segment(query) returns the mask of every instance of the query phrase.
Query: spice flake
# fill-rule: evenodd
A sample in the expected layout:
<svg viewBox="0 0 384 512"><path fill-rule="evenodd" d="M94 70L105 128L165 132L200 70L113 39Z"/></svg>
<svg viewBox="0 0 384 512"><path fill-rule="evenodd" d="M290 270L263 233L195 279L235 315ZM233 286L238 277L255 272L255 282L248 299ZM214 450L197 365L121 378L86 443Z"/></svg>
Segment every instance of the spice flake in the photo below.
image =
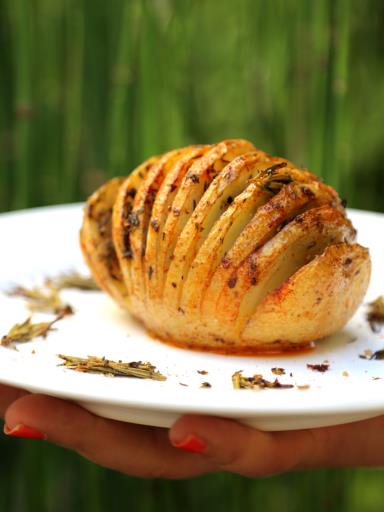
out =
<svg viewBox="0 0 384 512"><path fill-rule="evenodd" d="M324 362L320 364L307 364L307 368L313 370L313 371L317 371L323 373L329 370L329 366L330 366L328 362Z"/></svg>
<svg viewBox="0 0 384 512"><path fill-rule="evenodd" d="M275 368L271 368L271 372L276 375L284 375L286 373L284 368L274 367Z"/></svg>
<svg viewBox="0 0 384 512"><path fill-rule="evenodd" d="M242 371L236 371L232 376L232 381L234 389L256 389L277 388L284 389L293 388L293 384L282 384L277 378L273 381L269 381L264 379L262 375L256 374L251 377L246 377L242 375Z"/></svg>

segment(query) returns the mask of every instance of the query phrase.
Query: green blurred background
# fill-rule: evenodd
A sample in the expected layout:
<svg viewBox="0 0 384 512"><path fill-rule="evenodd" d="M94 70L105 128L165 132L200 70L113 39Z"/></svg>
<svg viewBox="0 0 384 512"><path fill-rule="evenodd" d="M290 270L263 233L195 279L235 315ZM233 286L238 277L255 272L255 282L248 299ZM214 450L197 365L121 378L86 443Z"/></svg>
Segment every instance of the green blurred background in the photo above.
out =
<svg viewBox="0 0 384 512"><path fill-rule="evenodd" d="M189 143L218 141L223 138L246 137L266 151L286 157L314 171L335 186L352 207L384 211L384 62L384 1L378 0L129 0L0 0L0 211L82 200L108 176L126 174L147 156ZM225 511L253 510L377 512L382 509L383 471L352 470L304 472L255 481L225 474L211 475L184 482L138 480L98 468L74 455L47 444L1 439L0 511L136 510L144 511L221 509Z"/></svg>

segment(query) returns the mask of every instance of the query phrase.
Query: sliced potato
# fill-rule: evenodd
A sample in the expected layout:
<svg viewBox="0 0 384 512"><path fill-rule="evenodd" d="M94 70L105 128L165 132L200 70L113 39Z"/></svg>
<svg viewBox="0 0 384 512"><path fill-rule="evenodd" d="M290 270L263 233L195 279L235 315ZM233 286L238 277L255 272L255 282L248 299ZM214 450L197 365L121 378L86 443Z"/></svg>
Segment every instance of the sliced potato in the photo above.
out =
<svg viewBox="0 0 384 512"><path fill-rule="evenodd" d="M298 216L258 250L251 254L231 276L223 290L216 305L216 311L221 313L233 327L233 333L239 335L242 331L246 322L258 305L270 292L278 287L301 267L307 263L317 255L322 253L326 246L346 241L351 242L355 236L355 231L350 223L340 211L328 206L323 206L309 210Z"/></svg>
<svg viewBox="0 0 384 512"><path fill-rule="evenodd" d="M151 167L145 179L139 188L135 196L131 215L135 220L135 226L130 235L130 239L132 254L131 266L132 300L137 307L142 307L145 302L145 279L144 274L145 270L144 259L146 247L147 234L154 201L163 181L176 162L188 152L189 152L192 146L172 151L165 154Z"/></svg>
<svg viewBox="0 0 384 512"><path fill-rule="evenodd" d="M147 236L146 243L144 274L146 282L146 294L148 299L152 300L161 297L161 290L160 283L162 283L164 278L163 273L164 269L158 264L157 259L161 238L162 240L164 226L171 209L173 201L182 180L187 175L186 179L194 180L194 174L189 173L190 168L195 162L199 162L200 158L209 150L210 146L196 146L189 149L182 156L178 156L177 161L169 171L160 187L153 205Z"/></svg>
<svg viewBox="0 0 384 512"><path fill-rule="evenodd" d="M157 261L162 273L159 279L159 291L162 296L165 277L169 268L176 244L182 231L198 204L205 191L214 178L218 175L227 164L239 155L256 149L249 141L238 139L240 140L226 140L215 145L200 159L193 164L188 173L189 176L184 178L181 183L173 202L171 210L166 220L160 239L160 244L158 247ZM260 154L267 155L261 151Z"/></svg>
<svg viewBox="0 0 384 512"><path fill-rule="evenodd" d="M188 221L179 237L169 269L164 289L163 300L168 307L179 307L179 303L183 289L183 285L187 278L190 266L198 251L208 235L214 224L233 201L235 197L241 193L249 182L264 169L272 164L280 163L281 159L275 159L257 151L241 155L228 164L225 168L212 182ZM264 160L269 157L269 161Z"/></svg>
<svg viewBox="0 0 384 512"><path fill-rule="evenodd" d="M202 245L191 265L182 291L182 295L180 301L180 307L189 313L200 314L200 305L205 292L218 265L228 250L231 248L243 229L253 217L257 209L267 201L270 197L270 193L264 190L253 182L244 191L235 198L228 208L220 217L213 226L206 239Z"/></svg>
<svg viewBox="0 0 384 512"><path fill-rule="evenodd" d="M232 245L212 276L204 295L204 300L201 306L201 313L207 316L215 315L218 298L233 273L249 255L264 244L275 235L282 226L304 211L324 205L329 205L345 213L340 200L336 192L331 187L313 180L308 182L291 182L284 187L263 206L258 209L255 215Z"/></svg>
<svg viewBox="0 0 384 512"><path fill-rule="evenodd" d="M243 343L249 345L260 344L271 351L275 346L278 350L320 339L342 328L351 317L362 300L367 289L371 270L371 265L368 250L357 244L341 243L327 247L324 252L299 270L278 288L268 295L256 309L246 324L242 335Z"/></svg>
<svg viewBox="0 0 384 512"><path fill-rule="evenodd" d="M128 177L112 180L96 192L88 202L80 235L82 250L96 281L120 304L125 307L159 338L185 347L207 349L227 353L239 353L264 350L285 350L329 334L341 327L355 311L365 292L369 281L370 263L368 251L353 242L356 234L335 191L322 183L308 171L297 168L289 161L266 154L245 140L228 140L212 146L189 146L147 160Z"/></svg>
<svg viewBox="0 0 384 512"><path fill-rule="evenodd" d="M125 178L115 178L102 185L89 199L85 207L82 226L80 232L80 243L82 251L87 262L98 285L103 289L122 306L126 306L127 302L129 298L113 243L112 236L112 210L118 191Z"/></svg>
<svg viewBox="0 0 384 512"><path fill-rule="evenodd" d="M132 287L131 268L133 254L130 239L131 232L135 229L137 222L135 215L132 215L134 199L138 190L145 179L153 165L158 162L159 157L152 157L136 168L124 181L120 188L113 206L112 225L113 242L119 262L124 281L130 297L133 291Z"/></svg>

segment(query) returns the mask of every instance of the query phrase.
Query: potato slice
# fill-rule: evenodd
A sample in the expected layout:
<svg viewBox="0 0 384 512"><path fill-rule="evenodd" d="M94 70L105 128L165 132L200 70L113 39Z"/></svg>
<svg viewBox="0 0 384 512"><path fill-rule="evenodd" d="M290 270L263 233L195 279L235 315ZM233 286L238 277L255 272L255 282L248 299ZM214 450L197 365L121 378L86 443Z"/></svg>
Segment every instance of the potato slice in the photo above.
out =
<svg viewBox="0 0 384 512"><path fill-rule="evenodd" d="M262 342L262 346L270 350L277 346L279 350L325 337L343 327L353 314L365 295L370 280L371 265L368 250L357 244L341 243L327 247L324 252L299 270L278 288L268 295L256 309L246 324L242 336L243 342L250 346Z"/></svg>
<svg viewBox="0 0 384 512"><path fill-rule="evenodd" d="M129 300L127 291L114 247L112 237L112 210L118 191L125 178L119 177L109 181L99 188L88 200L84 212L83 221L80 233L80 243L83 254L96 282L104 290L122 306L126 306Z"/></svg>
<svg viewBox="0 0 384 512"><path fill-rule="evenodd" d="M182 292L182 296L180 300L180 307L189 314L200 314L200 305L205 292L218 265L226 253L232 246L244 228L252 218L259 207L266 203L270 197L270 193L264 190L253 182L242 193L237 196L227 209L216 222L201 247L196 257L191 264Z"/></svg>
<svg viewBox="0 0 384 512"><path fill-rule="evenodd" d="M134 229L131 230L130 238L132 254L131 267L132 297L132 303L138 309L142 309L145 302L145 280L144 275L145 269L144 262L147 234L154 201L163 181L175 163L195 146L188 147L174 150L162 155L158 162L151 167L147 176L139 188L135 196L131 216L134 216L135 222Z"/></svg>
<svg viewBox="0 0 384 512"><path fill-rule="evenodd" d="M208 186L221 170L231 161L239 155L256 149L249 141L238 139L240 140L226 140L217 144L190 168L188 178L184 178L173 202L171 211L166 220L163 231L160 237L160 244L158 248L157 262L158 266L161 270L158 283L159 290L162 296L165 277L168 271L177 241L184 227L188 221ZM259 152L263 155L267 154Z"/></svg>
<svg viewBox="0 0 384 512"><path fill-rule="evenodd" d="M215 223L226 209L230 206L236 196L243 192L249 182L266 169L273 168L270 166L286 165L286 161L278 158L269 157L264 152L255 151L241 155L231 162L225 168L213 181L197 206L179 237L168 273L163 296L165 304L169 307L179 308L183 285L186 281L191 264L201 246Z"/></svg>
<svg viewBox="0 0 384 512"><path fill-rule="evenodd" d="M119 190L113 208L112 222L113 226L112 234L113 236L113 242L119 262L124 281L129 294L132 295L132 283L131 274L132 252L130 236L132 231L135 227L136 219L132 214L134 199L139 188L147 176L153 165L158 162L159 157L152 157L136 168L124 181Z"/></svg>
<svg viewBox="0 0 384 512"><path fill-rule="evenodd" d="M182 180L186 175L186 179L194 180L194 174L189 173L191 166L201 158L212 147L207 145L192 147L181 156L178 157L177 161L169 171L164 180L156 196L153 206L147 235L144 270L144 275L146 283L146 293L147 299L153 300L162 296L159 283L163 283L163 268L157 264L157 259L161 237L162 239L164 226L172 206L173 201Z"/></svg>
<svg viewBox="0 0 384 512"><path fill-rule="evenodd" d="M255 215L232 245L210 279L204 294L204 300L201 306L201 313L205 316L215 315L217 300L232 274L250 254L256 250L273 237L282 226L291 220L297 215L309 209L327 204L344 212L340 199L334 189L320 182L313 180L309 182L294 182L286 185L262 207L258 209Z"/></svg>
<svg viewBox="0 0 384 512"><path fill-rule="evenodd" d="M340 211L328 206L323 206L309 210L298 216L258 250L251 254L231 276L223 289L216 306L216 318L223 315L226 320L232 327L233 334L239 336L243 329L245 323L253 313L259 303L272 291L278 287L301 267L307 263L317 255L322 253L327 245L348 241L351 242L355 236L355 231L350 222Z"/></svg>

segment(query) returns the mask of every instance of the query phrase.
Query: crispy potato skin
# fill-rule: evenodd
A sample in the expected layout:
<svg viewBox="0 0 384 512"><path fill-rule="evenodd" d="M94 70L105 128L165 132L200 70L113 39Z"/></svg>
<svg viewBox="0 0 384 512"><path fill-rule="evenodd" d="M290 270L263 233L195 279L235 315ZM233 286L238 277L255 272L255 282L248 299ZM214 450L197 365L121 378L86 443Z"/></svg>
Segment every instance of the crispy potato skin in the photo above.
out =
<svg viewBox="0 0 384 512"><path fill-rule="evenodd" d="M123 277L113 242L112 235L112 213L114 204L119 190L125 178L114 178L103 185L89 198L84 213L83 222L80 233L80 246L86 262L99 286L110 294L112 298L124 307L129 301L129 295Z"/></svg>
<svg viewBox="0 0 384 512"><path fill-rule="evenodd" d="M92 195L86 205L80 240L85 259L98 284L118 303L141 321L150 332L162 340L186 348L236 354L293 350L334 333L346 324L362 301L369 284L371 264L368 250L355 243L356 233L335 190L321 182L311 173L282 158L271 156L255 148L250 142L240 139L223 141L217 144L182 148L148 159L127 177L112 179Z"/></svg>

